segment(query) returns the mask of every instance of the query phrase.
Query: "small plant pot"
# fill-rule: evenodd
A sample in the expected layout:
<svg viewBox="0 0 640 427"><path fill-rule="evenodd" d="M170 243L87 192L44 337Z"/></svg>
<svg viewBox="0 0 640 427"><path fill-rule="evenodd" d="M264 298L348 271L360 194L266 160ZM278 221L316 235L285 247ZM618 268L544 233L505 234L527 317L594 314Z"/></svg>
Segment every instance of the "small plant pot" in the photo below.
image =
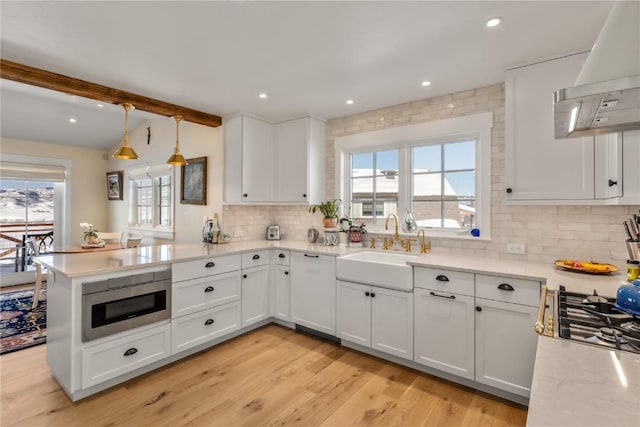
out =
<svg viewBox="0 0 640 427"><path fill-rule="evenodd" d="M323 218L322 222L324 228L336 228L337 224L337 218L333 217L335 218Z"/></svg>

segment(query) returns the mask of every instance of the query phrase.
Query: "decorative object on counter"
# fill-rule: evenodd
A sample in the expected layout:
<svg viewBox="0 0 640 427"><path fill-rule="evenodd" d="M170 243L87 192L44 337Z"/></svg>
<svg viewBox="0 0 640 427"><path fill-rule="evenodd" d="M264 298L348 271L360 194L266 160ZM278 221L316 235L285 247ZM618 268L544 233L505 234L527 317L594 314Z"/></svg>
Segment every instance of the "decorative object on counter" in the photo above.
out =
<svg viewBox="0 0 640 427"><path fill-rule="evenodd" d="M408 233L412 233L416 231L417 229L417 224L415 220L415 218L413 214L410 210L407 209L405 215L403 219L402 228L403 232Z"/></svg>
<svg viewBox="0 0 640 427"><path fill-rule="evenodd" d="M479 237L480 235L480 230L477 228L472 228L470 231L471 236L475 237Z"/></svg>
<svg viewBox="0 0 640 427"><path fill-rule="evenodd" d="M178 165L183 166L187 165L187 162L183 156L180 152L179 147L179 122L184 118L180 115L172 116L176 122L176 140L174 152L167 161L166 163L172 165Z"/></svg>
<svg viewBox="0 0 640 427"><path fill-rule="evenodd" d="M319 233L317 229L315 227L311 226L308 230L308 242L311 243L316 243L317 239L318 239Z"/></svg>
<svg viewBox="0 0 640 427"><path fill-rule="evenodd" d="M631 282L631 284L622 286L618 289L615 307L624 312L636 316L640 316L640 280L635 280Z"/></svg>
<svg viewBox="0 0 640 427"><path fill-rule="evenodd" d="M336 228L331 229L325 228L324 231L324 238L325 246L338 246L340 242L340 238L339 236L338 229Z"/></svg>
<svg viewBox="0 0 640 427"><path fill-rule="evenodd" d="M123 171L114 171L110 172L107 172L106 176L107 180L107 184L108 200L123 200Z"/></svg>
<svg viewBox="0 0 640 427"><path fill-rule="evenodd" d="M592 274L610 274L619 271L618 267L614 265L605 263L599 263L591 261L584 261L568 259L564 259L562 260L557 260L553 263L559 267L571 271Z"/></svg>
<svg viewBox="0 0 640 427"><path fill-rule="evenodd" d="M339 220L339 224L343 232L348 232L352 224L352 220L350 217L350 206L345 216Z"/></svg>
<svg viewBox="0 0 640 427"><path fill-rule="evenodd" d="M627 282L631 282L639 278L640 276L640 261L636 260L628 260L627 263Z"/></svg>
<svg viewBox="0 0 640 427"><path fill-rule="evenodd" d="M335 200L326 201L322 203L317 205L313 205L309 207L309 213L316 213L316 211L320 211L324 215L323 222L324 229L335 228L337 224L338 214L341 204L342 204L341 199L333 199Z"/></svg>
<svg viewBox="0 0 640 427"><path fill-rule="evenodd" d="M212 243L213 235L213 219L211 218L206 218L205 216L202 234L202 242L205 243Z"/></svg>
<svg viewBox="0 0 640 427"><path fill-rule="evenodd" d="M134 108L132 104L128 103L123 103L121 104L125 111L125 120L124 139L123 144L112 156L117 159L132 160L138 159L138 156L133 149L129 145L128 122L128 111L132 108Z"/></svg>
<svg viewBox="0 0 640 427"><path fill-rule="evenodd" d="M267 228L267 240L279 240L281 239L281 235L280 228L278 225L269 225Z"/></svg>
<svg viewBox="0 0 640 427"><path fill-rule="evenodd" d="M207 179L207 156L197 158L187 159L187 164L181 167L181 204L206 205L206 197L207 189L206 185Z"/></svg>
<svg viewBox="0 0 640 427"><path fill-rule="evenodd" d="M216 243L215 244L219 243L221 232L221 228L218 215L217 213L214 213L213 220L212 239L212 243Z"/></svg>
<svg viewBox="0 0 640 427"><path fill-rule="evenodd" d="M47 303L46 290L42 289L36 308L32 309L32 303L34 291L31 289L26 290L13 292L8 292L0 294L0 309L3 314L0 318L0 328L1 332L0 345L0 355L46 343L46 309Z"/></svg>
<svg viewBox="0 0 640 427"><path fill-rule="evenodd" d="M87 245L95 245L92 247L100 247L99 245L104 246L104 242L99 237L98 230L93 228L93 225L89 223L84 222L79 224L80 226L87 229L88 231L83 232L83 239Z"/></svg>
<svg viewBox="0 0 640 427"><path fill-rule="evenodd" d="M215 212L213 218L204 218L204 223L202 235L203 235L203 243L211 243L215 244L220 243L228 243L230 240L230 235L226 234L222 232L219 220L218 214Z"/></svg>
<svg viewBox="0 0 640 427"><path fill-rule="evenodd" d="M367 233L364 223L359 226L351 226L348 231L350 247L362 247L362 235ZM357 244L352 246L352 243Z"/></svg>

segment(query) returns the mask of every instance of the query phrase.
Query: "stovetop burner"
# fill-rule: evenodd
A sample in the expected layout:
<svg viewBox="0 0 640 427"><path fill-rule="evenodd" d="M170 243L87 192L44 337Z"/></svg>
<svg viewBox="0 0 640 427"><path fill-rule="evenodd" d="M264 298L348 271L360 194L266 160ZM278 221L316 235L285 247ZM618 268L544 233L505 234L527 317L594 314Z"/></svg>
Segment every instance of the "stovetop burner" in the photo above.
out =
<svg viewBox="0 0 640 427"><path fill-rule="evenodd" d="M558 314L559 334L561 338L571 339L587 343L636 353L640 353L640 319L635 316L622 312L615 307L615 300L600 296L594 291L593 295L580 294L566 291L563 285L558 292Z"/></svg>

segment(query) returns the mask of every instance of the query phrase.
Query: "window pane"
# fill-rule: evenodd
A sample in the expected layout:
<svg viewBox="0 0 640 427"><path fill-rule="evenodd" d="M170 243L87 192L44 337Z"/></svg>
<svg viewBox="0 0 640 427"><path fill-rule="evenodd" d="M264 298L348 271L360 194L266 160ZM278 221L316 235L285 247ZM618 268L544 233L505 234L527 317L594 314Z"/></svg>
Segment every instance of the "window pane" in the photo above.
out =
<svg viewBox="0 0 640 427"><path fill-rule="evenodd" d="M444 170L475 169L475 141L466 141L468 142L452 143L444 145Z"/></svg>
<svg viewBox="0 0 640 427"><path fill-rule="evenodd" d="M453 172L445 173L445 195L453 195L459 198L475 198L475 171L470 172Z"/></svg>
<svg viewBox="0 0 640 427"><path fill-rule="evenodd" d="M440 200L442 191L441 192L442 184L442 173L427 173L425 174L417 174L413 176L413 200Z"/></svg>
<svg viewBox="0 0 640 427"><path fill-rule="evenodd" d="M414 213L414 217L416 218L416 222L419 227L442 227L441 214L442 202L438 200L439 201L421 201L413 203Z"/></svg>
<svg viewBox="0 0 640 427"><path fill-rule="evenodd" d="M399 150L389 150L391 151L377 152L376 155L376 175L383 175L391 179L397 175L398 168L398 164Z"/></svg>
<svg viewBox="0 0 640 427"><path fill-rule="evenodd" d="M351 167L352 174L351 175L352 177L363 176L373 176L373 153L363 153L361 154L354 154L351 156L352 160Z"/></svg>
<svg viewBox="0 0 640 427"><path fill-rule="evenodd" d="M437 144L438 145L431 145L414 147L412 151L413 165L413 171L418 172L441 171L441 145Z"/></svg>
<svg viewBox="0 0 640 427"><path fill-rule="evenodd" d="M463 216L460 207L459 201L455 200L453 201L446 201L444 204L444 218L445 218L443 226L446 228L462 228Z"/></svg>

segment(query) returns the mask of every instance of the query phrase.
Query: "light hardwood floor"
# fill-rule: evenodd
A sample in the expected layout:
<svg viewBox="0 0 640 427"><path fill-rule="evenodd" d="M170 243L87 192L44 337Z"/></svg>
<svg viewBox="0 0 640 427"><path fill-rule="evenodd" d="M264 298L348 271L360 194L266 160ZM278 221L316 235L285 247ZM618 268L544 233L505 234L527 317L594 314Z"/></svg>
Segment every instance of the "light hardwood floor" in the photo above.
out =
<svg viewBox="0 0 640 427"><path fill-rule="evenodd" d="M270 325L75 403L71 403L52 377L46 363L46 345L0 356L1 381L1 408L0 423L3 427L16 426L255 426L259 425L342 426L368 425L385 426L523 426L526 420L526 408L431 376L274 325Z"/></svg>

